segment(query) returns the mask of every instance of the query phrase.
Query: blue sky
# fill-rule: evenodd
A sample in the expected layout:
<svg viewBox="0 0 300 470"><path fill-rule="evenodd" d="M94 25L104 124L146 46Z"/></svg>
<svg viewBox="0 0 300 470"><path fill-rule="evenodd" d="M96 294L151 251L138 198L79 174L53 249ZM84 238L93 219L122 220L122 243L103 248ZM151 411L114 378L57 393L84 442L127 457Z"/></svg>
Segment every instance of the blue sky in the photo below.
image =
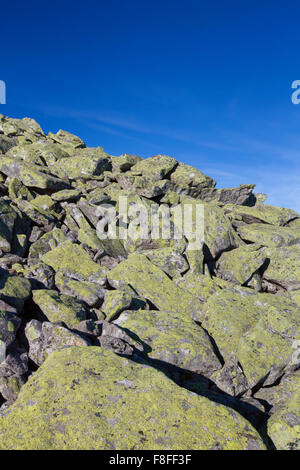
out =
<svg viewBox="0 0 300 470"><path fill-rule="evenodd" d="M159 153L171 155L179 160L193 165L216 179L219 187L230 187L245 183L257 183L256 191L268 193L268 203L300 210L300 106L291 103L292 82L300 78L300 2L285 1L191 0L158 0L62 1L41 2L36 0L11 0L1 7L1 45L0 78L7 84L7 105L0 105L0 113L13 117L34 117L47 133L62 128L81 136L89 146L103 146L108 153L118 155L126 152L147 157Z"/></svg>

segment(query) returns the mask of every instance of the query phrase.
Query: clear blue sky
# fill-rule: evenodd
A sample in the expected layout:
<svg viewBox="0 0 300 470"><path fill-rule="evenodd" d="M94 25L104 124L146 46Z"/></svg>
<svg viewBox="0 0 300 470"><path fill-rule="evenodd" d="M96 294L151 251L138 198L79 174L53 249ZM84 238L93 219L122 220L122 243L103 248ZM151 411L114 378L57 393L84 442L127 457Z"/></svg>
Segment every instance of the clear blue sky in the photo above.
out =
<svg viewBox="0 0 300 470"><path fill-rule="evenodd" d="M300 78L300 2L289 1L223 0L146 0L75 1L65 0L46 2L34 0L12 0L1 3L1 45L0 78L7 83L7 105L0 105L0 113L13 117L34 117L47 133L62 128L81 136L89 146L103 146L107 152L116 155L127 152L147 157L158 153L169 154L181 161L192 164L216 179L219 187L235 186L241 183L257 183L257 191L269 193L268 203L300 210L300 107L291 103L291 82Z"/></svg>

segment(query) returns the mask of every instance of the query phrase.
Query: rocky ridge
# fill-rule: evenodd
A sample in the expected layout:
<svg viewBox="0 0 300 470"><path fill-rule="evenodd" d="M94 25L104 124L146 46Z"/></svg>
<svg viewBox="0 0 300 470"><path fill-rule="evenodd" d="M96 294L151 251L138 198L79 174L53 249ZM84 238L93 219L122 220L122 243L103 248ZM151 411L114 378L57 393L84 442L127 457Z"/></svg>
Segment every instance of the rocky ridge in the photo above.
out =
<svg viewBox="0 0 300 470"><path fill-rule="evenodd" d="M265 195L253 193L254 185L245 184L235 188L216 189L216 182L198 170L163 154L145 159L132 155L110 156L101 147L88 148L80 138L62 130L47 135L33 119L14 119L0 116L0 449L300 449L300 216L294 211L265 204ZM202 203L204 212L204 241L198 249L189 250L189 239L138 237L100 239L96 229L100 219L107 227L125 224L119 217L119 196L126 197L132 207L175 208ZM108 204L115 208L115 212L104 211Z"/></svg>

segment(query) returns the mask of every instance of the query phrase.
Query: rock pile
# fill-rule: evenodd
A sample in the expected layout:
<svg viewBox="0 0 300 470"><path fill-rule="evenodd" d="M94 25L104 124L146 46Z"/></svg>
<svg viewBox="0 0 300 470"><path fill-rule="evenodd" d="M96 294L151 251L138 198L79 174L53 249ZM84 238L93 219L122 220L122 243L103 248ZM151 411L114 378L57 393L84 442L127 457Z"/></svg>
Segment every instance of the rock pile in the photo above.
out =
<svg viewBox="0 0 300 470"><path fill-rule="evenodd" d="M0 449L300 449L300 216L292 210L273 207L264 203L265 195L253 193L254 185L243 185L237 188L217 189L215 181L198 170L163 154L145 159L132 155L110 156L101 148L88 148L80 138L62 130L46 135L33 119L12 119L0 115ZM123 227L129 224L120 217L120 197L125 197L131 207L137 205L146 209L175 208L202 203L204 218L202 246L190 250L188 237L153 238L150 232L144 237L100 237L97 229L100 220L107 233L113 224Z"/></svg>

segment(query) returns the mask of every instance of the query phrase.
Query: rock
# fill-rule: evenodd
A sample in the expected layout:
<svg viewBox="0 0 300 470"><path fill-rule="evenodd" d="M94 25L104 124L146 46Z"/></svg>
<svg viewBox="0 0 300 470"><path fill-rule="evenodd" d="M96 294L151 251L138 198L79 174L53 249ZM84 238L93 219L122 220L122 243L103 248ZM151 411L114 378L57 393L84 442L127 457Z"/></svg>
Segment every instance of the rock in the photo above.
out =
<svg viewBox="0 0 300 470"><path fill-rule="evenodd" d="M82 281L86 281L100 285L104 285L106 278L106 270L102 267L91 260L89 256L81 246L73 244L69 240L61 243L56 247L42 256L42 261L52 267L57 272L61 272L75 280Z"/></svg>
<svg viewBox="0 0 300 470"><path fill-rule="evenodd" d="M130 284L138 294L151 301L157 308L162 310L173 311L180 314L184 318L191 318L200 319L200 302L188 292L177 287L175 283L171 281L165 273L151 263L144 255L136 254L131 254L127 260L122 262L115 268L108 273L108 280L111 285L116 288L121 288L125 284Z"/></svg>
<svg viewBox="0 0 300 470"><path fill-rule="evenodd" d="M203 199L208 196L212 194L216 183L213 179L205 175L200 171L189 165L180 163L170 176L170 180L174 185L174 191L182 195L192 196L196 198Z"/></svg>
<svg viewBox="0 0 300 470"><path fill-rule="evenodd" d="M69 186L67 182L59 178L47 173L43 171L41 166L27 163L20 159L15 159L5 156L0 159L0 171L6 175L11 178L16 177L27 187L31 188L48 190L49 191L56 191L64 189L68 189Z"/></svg>
<svg viewBox="0 0 300 470"><path fill-rule="evenodd" d="M51 172L54 174L63 178L75 179L80 177L83 178L88 178L92 176L96 176L102 173L110 167L110 160L102 155L100 156L96 154L92 157L88 158L84 158L80 155L61 159L56 161L51 167Z"/></svg>
<svg viewBox="0 0 300 470"><path fill-rule="evenodd" d="M31 293L31 287L30 283L27 279L14 275L10 275L9 272L1 268L0 269L0 297L3 301L8 303L12 306L16 308L19 313L23 309L24 303L30 297Z"/></svg>
<svg viewBox="0 0 300 470"><path fill-rule="evenodd" d="M129 311L122 313L115 323L138 336L140 341L144 346L145 353L148 353L148 357L164 362L167 368L168 364L209 377L212 373L221 368L221 364L215 355L210 339L203 329L192 321L188 321L172 312L158 311L144 311L140 310L136 312Z"/></svg>
<svg viewBox="0 0 300 470"><path fill-rule="evenodd" d="M290 246L295 245L300 246L300 235L299 230L294 229L286 227L275 227L271 225L264 224L258 223L254 223L249 225L242 225L238 227L238 233L242 239L248 242L257 243L269 247L273 247Z"/></svg>
<svg viewBox="0 0 300 470"><path fill-rule="evenodd" d="M17 119L9 118L5 116L1 115L0 118L0 132L3 131L4 135L11 136L22 136L25 134L30 139L45 137L45 135L38 123L34 120L29 118Z"/></svg>
<svg viewBox="0 0 300 470"><path fill-rule="evenodd" d="M189 270L189 265L185 258L173 248L160 248L162 249L149 250L145 250L143 253L152 263L166 273L172 278L177 276Z"/></svg>
<svg viewBox="0 0 300 470"><path fill-rule="evenodd" d="M299 370L292 375L285 377L280 384L274 387L261 389L256 395L259 398L268 401L272 406L270 413L272 414L268 422L268 431L275 445L278 450L300 450L300 444L299 438L300 430L299 408L300 404L300 377Z"/></svg>
<svg viewBox="0 0 300 470"><path fill-rule="evenodd" d="M262 381L271 386L287 368L296 368L299 360L295 352L295 343L300 320L299 311L293 302L287 303L287 299L274 298L272 294L255 294L246 290L243 295L237 293L230 290L222 290L209 297L202 311L204 319L202 325L215 340L221 354L226 361L234 352L242 368L251 388Z"/></svg>
<svg viewBox="0 0 300 470"><path fill-rule="evenodd" d="M99 301L102 301L104 297L106 291L100 287L98 282L79 281L70 277L63 272L62 271L58 271L55 276L55 284L61 293L75 297L75 298L84 302L91 307L95 307L99 305Z"/></svg>
<svg viewBox="0 0 300 470"><path fill-rule="evenodd" d="M21 319L19 318L13 313L4 310L0 310L0 363L5 360L6 356L7 347L12 344L16 337L17 330L19 329L21 323Z"/></svg>
<svg viewBox="0 0 300 470"><path fill-rule="evenodd" d="M119 157L111 157L112 165L113 172L117 173L121 172L125 172L129 170L140 161L142 160L142 158L134 155L124 154Z"/></svg>
<svg viewBox="0 0 300 470"><path fill-rule="evenodd" d="M65 189L67 190L62 190L55 193L51 195L51 196L53 200L58 202L67 201L73 201L79 199L79 198L81 194L80 190L72 189L74 190L69 190Z"/></svg>
<svg viewBox="0 0 300 470"><path fill-rule="evenodd" d="M29 345L29 357L36 365L40 366L52 352L74 346L79 347L85 347L90 345L89 341L78 334L58 324L54 324L47 322L42 323L36 320L32 320L26 325L25 332Z"/></svg>
<svg viewBox="0 0 300 470"><path fill-rule="evenodd" d="M3 198L0 198L0 249L4 252L9 253L12 248L12 241L14 232L14 228L18 217L17 213L8 201Z"/></svg>
<svg viewBox="0 0 300 470"><path fill-rule="evenodd" d="M246 184L233 188L216 188L216 182L199 170L163 154L144 159L134 155L111 156L101 147L87 147L81 138L62 130L46 135L34 120L10 118L0 115L0 448L69 449L219 449L262 448L262 441L254 429L258 429L268 448L293 449L299 448L298 375L300 360L300 215L292 210L265 204L266 195L253 193L254 185Z"/></svg>
<svg viewBox="0 0 300 470"><path fill-rule="evenodd" d="M243 394L249 389L249 385L241 366L238 361L234 353L233 353L226 358L223 368L220 370L218 370L212 374L211 378L220 389L230 395L234 396L238 396Z"/></svg>
<svg viewBox="0 0 300 470"><path fill-rule="evenodd" d="M245 184L240 186L237 188L224 188L215 190L208 199L211 200L215 200L220 202L224 204L231 204L251 206L254 205L255 200L255 196L252 192L255 186L250 184Z"/></svg>
<svg viewBox="0 0 300 470"><path fill-rule="evenodd" d="M33 300L40 308L49 321L53 323L58 322L63 322L70 328L72 328L79 323L87 318L88 314L88 309L83 303L70 296L62 294L58 294L57 291L44 289L45 290L35 290L33 293Z"/></svg>
<svg viewBox="0 0 300 470"><path fill-rule="evenodd" d="M60 129L55 135L51 131L48 135L48 136L52 141L60 143L67 146L73 147L74 149L83 148L85 147L85 143L78 137L66 131Z"/></svg>
<svg viewBox="0 0 300 470"><path fill-rule="evenodd" d="M224 252L218 260L216 266L217 275L223 279L231 282L234 284L238 284L242 285L246 283L258 269L262 267L266 259L266 255L259 245L251 244L253 245L248 245L242 246L229 252Z"/></svg>
<svg viewBox="0 0 300 470"><path fill-rule="evenodd" d="M264 445L258 434L245 419L232 410L179 388L163 374L149 366L133 363L127 359L118 357L109 351L99 352L98 348L73 348L52 354L39 370L22 389L17 401L0 422L0 449L133 449L179 450L188 448L199 449L263 449Z"/></svg>
<svg viewBox="0 0 300 470"><path fill-rule="evenodd" d="M132 301L132 297L125 292L120 291L116 290L112 290L105 293L104 300L101 310L105 313L107 321L112 321L116 319L122 311L129 307Z"/></svg>
<svg viewBox="0 0 300 470"><path fill-rule="evenodd" d="M276 207L265 204L258 204L254 207L250 207L238 205L226 205L226 210L230 213L232 217L236 217L241 218L244 222L248 224L257 223L262 223L269 224L277 226L284 226L294 219L299 218L299 215L294 211L289 209Z"/></svg>
<svg viewBox="0 0 300 470"><path fill-rule="evenodd" d="M300 247L292 246L290 247L268 248L263 251L269 261L268 265L263 275L263 278L270 282L280 286L289 291L300 289Z"/></svg>
<svg viewBox="0 0 300 470"><path fill-rule="evenodd" d="M148 175L152 177L156 181L162 180L177 166L177 162L174 158L164 155L156 155L156 156L141 160L137 163L131 168L131 173L134 175Z"/></svg>
<svg viewBox="0 0 300 470"><path fill-rule="evenodd" d="M220 255L221 253L230 249L239 247L241 243L223 209L211 204L204 204L204 242L206 247L205 256L206 260L214 259Z"/></svg>

